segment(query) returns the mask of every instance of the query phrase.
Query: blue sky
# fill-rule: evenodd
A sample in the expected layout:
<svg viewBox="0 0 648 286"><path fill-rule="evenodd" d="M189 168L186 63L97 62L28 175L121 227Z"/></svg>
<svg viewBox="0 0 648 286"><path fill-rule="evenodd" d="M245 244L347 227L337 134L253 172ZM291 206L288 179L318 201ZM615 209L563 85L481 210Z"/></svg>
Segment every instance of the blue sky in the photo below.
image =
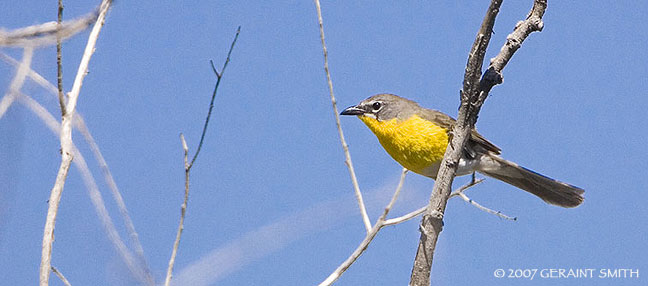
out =
<svg viewBox="0 0 648 286"><path fill-rule="evenodd" d="M221 85L205 144L191 175L191 192L185 229L174 271L179 285L313 285L325 279L364 239L364 228L356 206L337 133L326 84L315 7L312 1L196 1L186 5L180 1L117 1L107 16L77 106L98 143L127 204L156 281L162 282L176 231L184 183L179 132L185 133L191 152L195 151L215 80L208 59L221 66L238 25L243 28ZM648 275L646 167L648 64L648 30L642 28L648 4L640 1L595 2L550 1L543 32L532 34L504 71L504 84L494 88L476 123L481 134L503 149L504 157L534 170L586 189L584 204L576 209L555 208L524 192L491 179L467 192L477 202L519 218L513 223L485 213L458 199L450 200L432 271L433 285L646 285ZM467 56L488 1L460 1L422 2L324 1L322 5L333 86L341 109L376 93L391 92L416 101L455 116ZM15 103L0 121L0 281L9 285L37 284L41 241L48 198L60 160L58 140L26 106ZM108 240L77 169L72 169L65 188L56 227L52 262L75 285L131 285L136 282ZM418 219L400 225L384 228L363 256L342 277L336 285L406 285L419 238ZM400 166L389 157L366 127L356 118L345 117L341 120L372 221L380 215L398 181ZM639 268L640 279L522 279L493 277L495 269L561 269ZM10 29L56 20L56 1L0 1L0 27ZM487 58L494 56L517 21L527 15L532 1L505 1L497 20ZM392 215L403 214L426 204L434 181L410 173ZM124 241L129 242L123 222L87 144L78 132L73 135L97 180L108 209ZM69 91L89 32L84 32L64 43L64 86ZM55 47L37 49L31 67L55 83ZM57 116L57 102L48 92L29 80L22 89ZM98 1L65 1L65 20L90 12ZM15 69L3 61L0 65L0 86L6 91ZM4 48L0 51L20 60L21 50ZM62 285L53 275L51 285Z"/></svg>

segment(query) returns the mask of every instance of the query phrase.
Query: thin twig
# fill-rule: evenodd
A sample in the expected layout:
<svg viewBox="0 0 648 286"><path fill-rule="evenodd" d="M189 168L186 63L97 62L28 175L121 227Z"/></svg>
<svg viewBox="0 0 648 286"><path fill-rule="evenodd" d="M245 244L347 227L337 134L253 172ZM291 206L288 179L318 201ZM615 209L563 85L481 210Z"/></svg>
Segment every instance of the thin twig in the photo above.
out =
<svg viewBox="0 0 648 286"><path fill-rule="evenodd" d="M418 216L424 213L428 209L428 204L418 209L402 216L386 220L384 225L394 225L402 223ZM460 192L462 192L471 187L482 182L484 179L479 179L481 180L474 181L462 186L451 194L450 198L456 195Z"/></svg>
<svg viewBox="0 0 648 286"><path fill-rule="evenodd" d="M471 199L466 195L462 192L458 193L459 198L460 197L465 201L476 207L481 210L491 214L493 214L497 216L505 219L514 221L518 219L515 217L511 217L504 214L499 211L496 211L489 208L483 206Z"/></svg>
<svg viewBox="0 0 648 286"><path fill-rule="evenodd" d="M485 74L481 78L483 58L491 36L495 18L498 13L502 0L492 0L469 55L461 95L461 103L457 119L452 131L453 137L446 150L429 203L428 212L422 219L422 230L411 276L410 285L419 286L430 284L430 274L435 246L443 225L443 215L450 193L450 188L457 166L465 145L476 122L479 111L488 94L492 87L502 82L501 71L528 34L533 31L539 31L543 28L541 18L546 8L546 0L535 0L534 5L525 22L532 22L536 24L526 25L522 23L518 23L512 34L508 36L506 46L512 46L512 48L502 48L499 55L494 59ZM530 32L517 33L516 30L530 28ZM433 212L442 214L434 216Z"/></svg>
<svg viewBox="0 0 648 286"><path fill-rule="evenodd" d="M168 266L167 273L165 280L165 286L169 286L172 278L172 274L175 261L181 237L184 227L184 223L189 191L190 164L188 162L188 147L183 134L181 132L180 137L184 154L185 183L185 187L184 200L181 206L181 215L177 232Z"/></svg>
<svg viewBox="0 0 648 286"><path fill-rule="evenodd" d="M481 179L475 180L474 173L473 174L473 178L471 182L459 189L454 191L450 194L449 198L456 197L460 197L466 202L476 207L481 210L491 214L497 215L498 217L514 221L518 218L508 216L502 213L483 206L471 199L465 194L465 190L484 181L485 179Z"/></svg>
<svg viewBox="0 0 648 286"><path fill-rule="evenodd" d="M66 105L66 113L62 117L60 134L61 152L62 153L61 162L55 184L52 189L50 197L47 216L43 234L42 253L40 271L40 286L47 286L49 281L49 276L51 264L51 255L55 224L57 213L66 177L71 163L73 159L73 143L71 135L72 123L77 102L82 84L88 69L88 65L91 57L94 52L99 33L104 22L105 16L112 2L111 0L104 0L101 4L97 20L89 36L87 45L80 63L69 99Z"/></svg>
<svg viewBox="0 0 648 286"><path fill-rule="evenodd" d="M209 110L204 124L200 140L195 154L190 162L188 160L188 147L185 139L182 133L180 135L182 146L184 153L185 185L185 191L183 204L181 206L181 215L172 251L171 257L169 261L165 281L165 286L169 286L171 281L175 260L184 226L185 215L188 202L189 190L189 185L190 171L202 147L207 130L208 125L214 105L214 102L222 77L227 66L230 61L230 57L240 33L241 27L239 26L233 41L230 46L227 56L220 73L216 69L213 64L213 61L210 60L211 66L217 77L217 81L211 98Z"/></svg>
<svg viewBox="0 0 648 286"><path fill-rule="evenodd" d="M416 210L402 216L386 220L384 223L385 226L390 225L394 225L402 223L418 216L425 212L427 209L427 205L424 206Z"/></svg>
<svg viewBox="0 0 648 286"><path fill-rule="evenodd" d="M144 281L153 281L152 275L136 230L122 196L113 177L105 159L102 154L98 145L91 134L81 114L76 111L74 119L74 125L82 135L89 146L104 175L105 180L117 205L132 242L141 265L147 277ZM58 93L57 88L38 73L30 68L28 72L28 77L46 90L56 98ZM23 94L19 94L19 99L35 113L48 113L48 111L34 100L28 96ZM50 129L58 135L60 126L58 122L51 116L51 122L48 122L47 116L40 116L46 125L55 124ZM8 63L17 67L21 63L6 54L0 52L0 59ZM97 185L93 183L86 183L91 197L101 196L97 188L92 188ZM98 216L101 217L101 209L105 209L105 206L95 206L95 210ZM84 179L85 182L94 181L92 177L91 179ZM112 231L107 228L104 228L108 234ZM112 242L116 247L120 243ZM87 172L83 171L81 172L90 174L89 169ZM94 202L103 200L91 200ZM82 154L77 154L82 158ZM75 164L80 168L79 164ZM126 255L121 256L126 258Z"/></svg>
<svg viewBox="0 0 648 286"><path fill-rule="evenodd" d="M337 128L345 156L345 163L349 171L356 198L358 203L364 224L367 232L372 231L371 223L366 209L353 166L350 153L341 126L336 100L334 95L332 82L329 70L328 59L328 54L325 42L325 38L320 4L319 0L314 0L316 6L321 40L324 58L324 68L326 75L328 86Z"/></svg>
<svg viewBox="0 0 648 286"><path fill-rule="evenodd" d="M402 188L405 177L408 171L407 169L403 168L399 182L397 187L389 203L385 208L382 214L374 225L366 235L364 239L351 255L332 273L322 282L318 286L325 286L330 285L336 281L362 254L367 248L377 234L385 225L385 219L398 197Z"/></svg>
<svg viewBox="0 0 648 286"><path fill-rule="evenodd" d="M71 286L70 282L65 278L65 277L56 267L52 266L51 267L52 272L54 272L64 284L64 285L69 286Z"/></svg>
<svg viewBox="0 0 648 286"><path fill-rule="evenodd" d="M237 40L239 36L241 27L239 26L236 33L235 37L231 44L230 48L227 55L225 63L224 63L220 73L216 69L213 64L213 61L210 60L210 63L213 70L217 77L217 81L214 88L212 95L208 112L203 128L200 139L199 144L195 153L188 168L190 169L193 165L198 156L203 144L211 114L214 106L214 102L222 77L227 66L230 61L230 57Z"/></svg>
<svg viewBox="0 0 648 286"><path fill-rule="evenodd" d="M66 112L65 100L64 95L62 72L62 41L60 33L62 27L63 5L62 0L58 0L58 4L57 35L57 43L56 47L57 55L57 80L58 94L59 104L61 112L61 116L64 116Z"/></svg>
<svg viewBox="0 0 648 286"><path fill-rule="evenodd" d="M138 265L131 252L130 252L121 238L105 206L104 201L93 176L83 156L73 142L72 149L75 160L73 162L81 174L84 183L88 190L91 201L106 233L108 238L131 272L137 279L147 285L153 285L154 281L146 265ZM60 134L61 126L54 116L35 100L24 94L19 94L18 101L28 107L50 130L55 135Z"/></svg>
<svg viewBox="0 0 648 286"><path fill-rule="evenodd" d="M478 184L482 183L485 179L481 178L476 180L474 179L470 182L464 185L458 189L452 192L449 197L450 198L457 196L459 196L459 194L464 192L466 190Z"/></svg>

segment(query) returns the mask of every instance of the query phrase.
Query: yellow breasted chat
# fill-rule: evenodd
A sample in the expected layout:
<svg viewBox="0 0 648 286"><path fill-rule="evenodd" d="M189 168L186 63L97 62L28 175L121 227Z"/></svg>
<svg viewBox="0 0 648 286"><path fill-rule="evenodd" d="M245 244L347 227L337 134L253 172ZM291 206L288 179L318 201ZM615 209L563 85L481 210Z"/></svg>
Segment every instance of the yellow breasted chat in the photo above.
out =
<svg viewBox="0 0 648 286"><path fill-rule="evenodd" d="M416 102L391 94L379 94L368 98L355 105L342 110L341 115L353 115L358 117L375 135L383 147L392 158L404 167L418 174L435 179L447 146L455 119L439 111L421 107ZM575 186L555 180L500 157L501 150L473 129L456 172L457 176L472 174L477 172L504 182L535 195L550 204L568 208L580 205L583 201L584 190Z"/></svg>

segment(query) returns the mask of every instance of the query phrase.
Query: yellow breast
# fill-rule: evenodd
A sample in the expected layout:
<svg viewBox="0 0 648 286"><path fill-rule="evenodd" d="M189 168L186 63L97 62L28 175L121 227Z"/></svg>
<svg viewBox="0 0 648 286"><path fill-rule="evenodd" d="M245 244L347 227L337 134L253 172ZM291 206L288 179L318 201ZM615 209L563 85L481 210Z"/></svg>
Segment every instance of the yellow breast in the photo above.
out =
<svg viewBox="0 0 648 286"><path fill-rule="evenodd" d="M404 167L414 172L424 175L424 169L434 164L438 164L443 158L448 142L448 135L446 129L415 115L406 120L393 119L388 121L379 121L373 118L365 116L359 117L372 131L377 137L384 149L398 162Z"/></svg>

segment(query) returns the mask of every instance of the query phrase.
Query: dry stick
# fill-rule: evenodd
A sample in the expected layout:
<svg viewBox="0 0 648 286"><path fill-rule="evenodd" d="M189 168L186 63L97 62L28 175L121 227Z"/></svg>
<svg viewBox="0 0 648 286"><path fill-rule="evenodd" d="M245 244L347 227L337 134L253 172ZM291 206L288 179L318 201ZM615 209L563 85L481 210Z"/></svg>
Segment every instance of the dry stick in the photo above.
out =
<svg viewBox="0 0 648 286"><path fill-rule="evenodd" d="M492 31L493 25L501 4L501 0L492 0L489 8L470 52L464 80L464 84L461 96L461 103L456 124L452 127L453 137L445 152L444 159L441 164L429 203L427 213L422 217L421 234L409 285L430 285L430 272L434 250L438 236L442 229L443 221L443 215L450 194L452 181L465 144L469 137L469 133L472 127L469 117L471 109L479 90L478 85L483 59Z"/></svg>
<svg viewBox="0 0 648 286"><path fill-rule="evenodd" d="M328 54L326 46L320 4L319 0L315 0L316 8L317 10L320 35L323 50L324 60L324 66L331 100L337 128L345 156L345 163L349 171L352 183L365 227L368 233L372 230L371 224L356 177L349 150L342 130L336 101L333 90L332 82L329 70L328 61Z"/></svg>
<svg viewBox="0 0 648 286"><path fill-rule="evenodd" d="M126 264L128 268L138 280L146 284L151 285L155 283L146 268L142 270L143 266L138 266L131 252L130 252L121 238L109 215L102 197L95 180L83 156L79 151L77 147L72 143L74 160L73 162L80 172L83 180L88 190L92 202L96 212L108 236L109 241L113 243L113 245ZM60 124L51 113L36 101L27 95L23 94L19 94L18 101L26 106L45 123L45 124L55 135L60 134Z"/></svg>
<svg viewBox="0 0 648 286"><path fill-rule="evenodd" d="M41 286L47 286L49 281L49 276L51 264L51 255L52 245L54 238L54 230L57 213L67 173L73 158L72 140L71 136L72 122L81 86L84 78L87 73L89 61L94 51L96 42L107 12L112 1L110 0L103 0L100 6L100 11L95 24L91 32L82 58L75 79L72 90L69 95L69 99L65 107L67 112L62 116L60 138L62 158L55 184L52 189L50 197L47 216L43 234L42 253L39 278Z"/></svg>
<svg viewBox="0 0 648 286"><path fill-rule="evenodd" d="M461 198L466 202L479 209L486 212L497 216L504 219L515 221L517 220L517 218L508 216L499 211L494 210L483 206L475 201L469 198L465 193L466 188L463 187L458 190L454 191L450 194L449 199L457 196ZM470 186L478 184L484 181L485 179L474 180L474 173L473 176L473 180L466 186Z"/></svg>
<svg viewBox="0 0 648 286"><path fill-rule="evenodd" d="M428 205L426 205L414 211L399 217L386 220L384 225L393 225L401 223L411 219L421 214L427 210ZM479 179L481 180L472 181L468 184L464 185L457 190L452 193L450 197L457 195L474 186L484 181L484 179Z"/></svg>
<svg viewBox="0 0 648 286"><path fill-rule="evenodd" d="M180 137L184 154L185 183L185 187L184 200L181 206L181 215L175 241L173 246L172 253L169 263L165 280L165 286L169 286L172 278L172 273L175 260L180 241L184 223L186 210L188 199L189 189L190 165L188 161L188 147L183 134L181 132Z"/></svg>
<svg viewBox="0 0 648 286"><path fill-rule="evenodd" d="M66 112L64 93L63 89L62 68L62 41L60 33L62 27L62 23L63 7L62 0L59 0L58 2L57 37L57 43L56 47L57 55L57 80L58 94L59 104L61 111L61 116L64 116Z"/></svg>
<svg viewBox="0 0 648 286"><path fill-rule="evenodd" d="M152 275L136 230L122 196L118 188L105 159L102 154L98 145L91 134L84 121L83 116L77 112L74 119L74 125L81 133L87 143L90 147L101 169L107 184L116 203L123 219L141 265L146 276L145 282L149 280L150 284L154 283ZM57 88L34 70L29 69L28 76L39 85L48 91L55 97L57 97ZM3 53L0 53L0 59L17 67L20 63L11 57ZM97 188L93 188L94 183L86 183L91 197L101 196ZM30 97L22 98L27 95L20 95L19 99L25 99L24 103L29 107L35 104L41 106ZM98 216L102 217L101 209L105 209L105 205L95 205L95 210ZM58 123L52 116L52 120L57 126L54 132L58 134L59 130ZM36 114L40 110L47 112L45 108L41 107L33 110ZM108 233L112 232L111 228L105 227L105 231ZM89 179L84 179L84 181L94 181L94 177ZM112 220L108 217L109 225L113 225ZM119 242L112 242L116 246L120 244ZM45 121L44 117L38 116ZM103 200L93 200L93 202L98 201ZM122 255L122 257L127 257L127 255ZM87 173L90 173L88 169Z"/></svg>
<svg viewBox="0 0 648 286"><path fill-rule="evenodd" d="M224 72L230 60L231 54L239 36L241 27L239 25L234 39L232 42L220 74L214 66L213 61L209 60L213 71L218 78L213 91L207 116L203 128L200 140L195 154L190 163L188 160L188 147L183 134L181 132L180 137L184 154L185 184L185 191L183 204L181 206L181 215L178 227L177 232L168 266L165 282L165 286L169 286L172 278L172 274L176 256L184 226L185 215L188 201L189 191L189 185L190 171L195 162L202 147L214 105L214 101Z"/></svg>
<svg viewBox="0 0 648 286"><path fill-rule="evenodd" d="M28 47L26 46L37 47L55 44L59 38L63 40L67 39L84 30L91 25L97 20L100 10L99 9L78 19L69 21L62 22L60 27L56 21L30 26L9 31L0 29L0 46L19 47Z"/></svg>
<svg viewBox="0 0 648 286"><path fill-rule="evenodd" d="M64 284L64 285L69 286L71 286L70 282L66 279L64 275L56 268L53 266L51 266L52 273L53 272L54 272Z"/></svg>
<svg viewBox="0 0 648 286"><path fill-rule="evenodd" d="M491 62L490 66L480 81L479 79L484 56L492 31L493 25L502 0L492 0L490 6L471 50L468 61L461 97L461 102L457 122L453 127L453 138L446 150L429 203L428 212L422 219L421 236L411 276L410 285L430 285L430 273L435 246L443 225L443 215L450 192L450 188L463 148L476 121L478 112L492 87L502 82L501 71L521 44L532 31L542 31L542 17L546 8L547 0L535 0L533 7L526 20L517 24L514 32L507 37L507 42L498 55Z"/></svg>

